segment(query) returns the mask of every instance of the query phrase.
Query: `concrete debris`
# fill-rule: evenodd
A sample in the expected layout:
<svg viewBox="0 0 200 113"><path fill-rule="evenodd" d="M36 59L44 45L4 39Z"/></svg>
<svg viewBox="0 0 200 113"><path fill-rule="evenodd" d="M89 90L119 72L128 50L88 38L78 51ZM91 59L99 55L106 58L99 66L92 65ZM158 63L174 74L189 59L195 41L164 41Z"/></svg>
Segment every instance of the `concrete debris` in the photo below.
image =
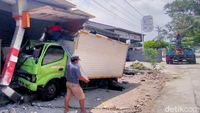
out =
<svg viewBox="0 0 200 113"><path fill-rule="evenodd" d="M148 71L147 74L153 74L153 71Z"/></svg>
<svg viewBox="0 0 200 113"><path fill-rule="evenodd" d="M145 96L150 97L150 94L146 94Z"/></svg>
<svg viewBox="0 0 200 113"><path fill-rule="evenodd" d="M5 110L0 110L0 113L16 113L16 110L14 108L10 108Z"/></svg>
<svg viewBox="0 0 200 113"><path fill-rule="evenodd" d="M130 66L131 68L139 70L147 70L147 67L143 65L143 64L139 62L136 62L131 65Z"/></svg>
<svg viewBox="0 0 200 113"><path fill-rule="evenodd" d="M121 86L122 85L125 89L122 91L111 90L105 89L99 89L89 90L85 92L86 96L86 106L87 110L91 110L91 112L98 113L130 113L140 113L142 110L142 113L150 113L148 112L143 111L149 101L151 101L150 103L155 100L155 99L158 94L157 94L160 90L160 88L162 85L161 77L164 77L159 75L162 73L157 73L157 71L151 70L135 70L138 71L134 76L124 76L118 80ZM50 111L50 113L63 113L64 107L64 98L65 97L61 96L56 98L56 99L49 102L33 101L30 106L29 104L24 104L15 106L11 105L8 107L0 108L0 113L2 113L1 110L11 108L15 108L17 112L21 113L25 112L30 113L45 113ZM70 105L70 110L74 110L73 111L72 113L76 113L74 111L80 109L79 105L76 99L72 98ZM8 109L7 112L3 113L8 113Z"/></svg>
<svg viewBox="0 0 200 113"><path fill-rule="evenodd" d="M49 104L47 105L51 107L53 105Z"/></svg>
<svg viewBox="0 0 200 113"><path fill-rule="evenodd" d="M27 109L25 106L21 107L25 110Z"/></svg>
<svg viewBox="0 0 200 113"><path fill-rule="evenodd" d="M126 81L122 81L122 84L128 84L130 82Z"/></svg>
<svg viewBox="0 0 200 113"><path fill-rule="evenodd" d="M135 62L133 63L124 69L124 74L129 75L143 75L145 72L151 70L148 68L144 65L142 65L144 64L139 62Z"/></svg>
<svg viewBox="0 0 200 113"><path fill-rule="evenodd" d="M116 106L114 104L111 103L103 105L103 109L116 109Z"/></svg>
<svg viewBox="0 0 200 113"><path fill-rule="evenodd" d="M8 113L8 110L0 110L0 113Z"/></svg>
<svg viewBox="0 0 200 113"><path fill-rule="evenodd" d="M130 68L125 68L124 70L124 74L129 75L141 75L145 73L145 71L143 70L134 69Z"/></svg>
<svg viewBox="0 0 200 113"><path fill-rule="evenodd" d="M9 110L8 108L8 113L16 113L16 110L14 108L10 108Z"/></svg>
<svg viewBox="0 0 200 113"><path fill-rule="evenodd" d="M139 72L139 70L128 67L129 68L125 68L124 70L124 74L129 75L134 75Z"/></svg>
<svg viewBox="0 0 200 113"><path fill-rule="evenodd" d="M102 99L98 97L97 99L96 97L96 101L101 101Z"/></svg>

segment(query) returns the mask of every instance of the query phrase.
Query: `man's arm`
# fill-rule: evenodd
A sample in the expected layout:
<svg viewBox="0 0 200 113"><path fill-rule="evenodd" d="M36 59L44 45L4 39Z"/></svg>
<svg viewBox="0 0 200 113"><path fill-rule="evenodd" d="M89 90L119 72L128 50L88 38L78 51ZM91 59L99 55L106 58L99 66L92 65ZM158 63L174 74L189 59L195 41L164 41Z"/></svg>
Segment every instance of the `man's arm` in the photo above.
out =
<svg viewBox="0 0 200 113"><path fill-rule="evenodd" d="M80 69L81 68L77 68L76 74L78 75L78 79L86 83L90 82L89 81L88 77L82 75Z"/></svg>
<svg viewBox="0 0 200 113"><path fill-rule="evenodd" d="M88 83L89 81L88 77L80 75L79 78L79 80L84 81L82 82Z"/></svg>

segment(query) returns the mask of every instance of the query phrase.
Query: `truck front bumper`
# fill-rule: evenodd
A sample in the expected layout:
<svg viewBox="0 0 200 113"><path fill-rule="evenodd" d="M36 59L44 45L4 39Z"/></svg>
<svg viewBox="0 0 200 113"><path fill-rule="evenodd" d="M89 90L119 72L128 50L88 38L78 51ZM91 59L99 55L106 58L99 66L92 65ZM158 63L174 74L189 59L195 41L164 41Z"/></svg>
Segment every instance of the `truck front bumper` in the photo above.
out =
<svg viewBox="0 0 200 113"><path fill-rule="evenodd" d="M37 91L37 84L35 83L33 83L23 78L19 77L18 79L18 83L22 86L32 91Z"/></svg>

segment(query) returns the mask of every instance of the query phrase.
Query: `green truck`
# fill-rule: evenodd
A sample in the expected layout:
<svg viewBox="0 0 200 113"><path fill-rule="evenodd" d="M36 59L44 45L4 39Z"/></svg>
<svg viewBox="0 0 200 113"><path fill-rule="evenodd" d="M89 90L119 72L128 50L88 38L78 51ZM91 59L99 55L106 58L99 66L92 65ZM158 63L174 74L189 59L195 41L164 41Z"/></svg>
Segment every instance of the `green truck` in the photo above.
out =
<svg viewBox="0 0 200 113"><path fill-rule="evenodd" d="M20 52L19 61L18 59L17 67L15 71L15 79L19 85L24 87L29 90L35 92L39 92L39 96L40 96L42 100L51 100L57 96L62 89L66 89L65 86L65 69L66 65L69 60L68 59L71 53L79 55L81 59L80 65L82 74L86 76L90 79L92 79L89 85L93 84L94 86L102 85L107 86L107 83L111 83L110 80L116 80L122 76L128 48L127 44L114 40L108 38L104 36L99 35L95 35L84 31L80 31L78 36L74 38L74 41L63 40L61 44L62 46L55 42L42 42L31 44L31 46ZM114 58L117 57L117 59Z"/></svg>
<svg viewBox="0 0 200 113"><path fill-rule="evenodd" d="M65 66L68 59L67 54L61 46L56 43L50 42L46 42L48 43L41 43L37 44L21 53L17 66L19 68L16 70L16 74L19 84L32 91L37 91L41 94L41 99L46 100L51 100L56 97L60 90L61 86L65 86L63 85L64 81L64 78Z"/></svg>

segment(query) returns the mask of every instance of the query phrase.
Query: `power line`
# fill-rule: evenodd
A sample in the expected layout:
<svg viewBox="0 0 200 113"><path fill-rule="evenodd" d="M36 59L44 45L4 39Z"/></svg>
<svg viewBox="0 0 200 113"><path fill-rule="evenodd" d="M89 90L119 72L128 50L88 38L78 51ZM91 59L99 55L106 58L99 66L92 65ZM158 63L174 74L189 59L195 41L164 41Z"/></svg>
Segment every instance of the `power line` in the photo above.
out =
<svg viewBox="0 0 200 113"><path fill-rule="evenodd" d="M133 27L131 26L130 25L129 22L124 21L120 19L120 21L130 26L130 27ZM113 16L117 16L115 15L110 12L109 12L105 9L103 10L107 11L107 14L112 14ZM97 4L94 4L98 6L98 8L104 9L102 7ZM83 1L91 4L92 3L86 0L83 0ZM82 10L83 8L86 12L88 10L82 7ZM122 17L122 19L123 19L123 18ZM135 26L135 25L134 24L134 26Z"/></svg>
<svg viewBox="0 0 200 113"><path fill-rule="evenodd" d="M117 5L127 13L128 14L133 16L131 17L133 17L138 20L141 21L141 19L137 17L133 14L132 13L130 10L125 10L127 9L123 7L117 2L113 1L112 3L113 3Z"/></svg>
<svg viewBox="0 0 200 113"><path fill-rule="evenodd" d="M141 12L130 3L129 2L128 0L124 0L130 7L136 11L139 15L144 16Z"/></svg>
<svg viewBox="0 0 200 113"><path fill-rule="evenodd" d="M127 12L126 9L122 7L122 6L116 3L116 4L113 4L113 3L115 3L113 0L112 4L109 5L116 9L117 11L123 15L130 18L132 20L133 17L137 17L134 15L131 16L131 14ZM136 20L140 21L140 19L137 18L134 18ZM120 8L123 9L123 10L120 10L117 6L119 6ZM123 11L124 10L127 13L125 14ZM137 26L140 26L140 24L137 24ZM104 1L105 4L106 2ZM126 14L128 14L127 16ZM138 22L135 22L138 23ZM116 5L118 5L116 6ZM103 0L102 1L103 1ZM116 8L117 7L117 8Z"/></svg>
<svg viewBox="0 0 200 113"><path fill-rule="evenodd" d="M128 5L136 11L139 15L143 17L144 15L135 7L127 0L124 0ZM164 24L162 27L161 25L161 28L165 26ZM160 26L156 24L154 24L157 26Z"/></svg>
<svg viewBox="0 0 200 113"><path fill-rule="evenodd" d="M131 22L127 22L130 21L125 18L121 16L116 13L105 7L101 4L95 0L92 0L92 1L103 9L110 13L111 14L116 16L122 19L123 20L125 20L121 22L124 22L129 25L131 24L135 26L137 26ZM131 27L132 27L132 26L131 25Z"/></svg>

